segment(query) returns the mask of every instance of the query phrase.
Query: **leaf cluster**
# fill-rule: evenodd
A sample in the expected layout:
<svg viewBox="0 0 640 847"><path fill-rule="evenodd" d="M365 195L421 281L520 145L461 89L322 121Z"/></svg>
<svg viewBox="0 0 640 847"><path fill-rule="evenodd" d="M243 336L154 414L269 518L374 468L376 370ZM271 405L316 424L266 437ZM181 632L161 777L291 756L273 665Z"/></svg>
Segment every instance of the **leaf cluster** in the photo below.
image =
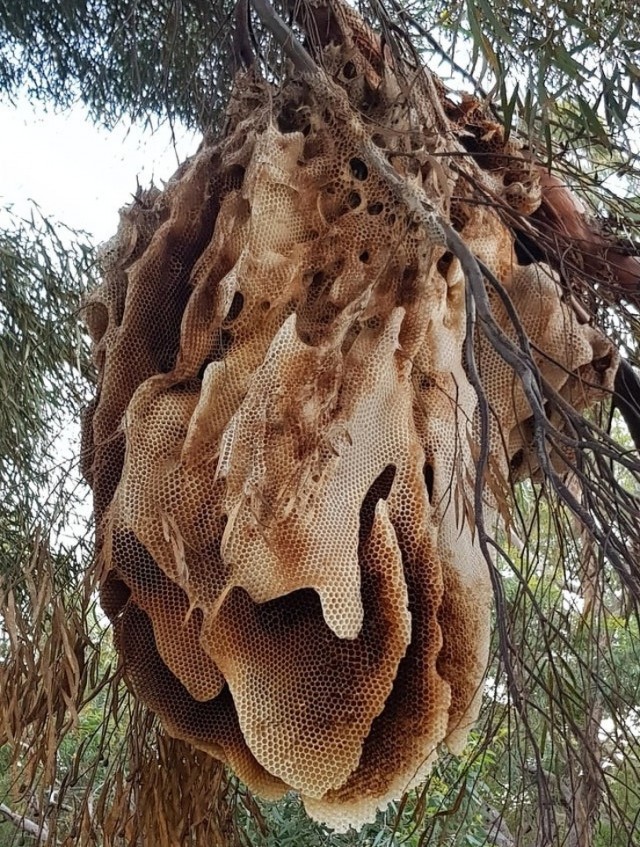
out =
<svg viewBox="0 0 640 847"><path fill-rule="evenodd" d="M67 498L73 494L67 485L69 469L77 452L75 442L77 436L72 426L85 399L91 370L87 340L79 330L78 314L83 294L94 279L94 250L83 236L49 220L34 207L28 220L4 210L4 228L0 229L0 490L2 494L2 509L0 513L0 576L19 571L29 558L32 541L38 526L50 531L62 514L62 494Z"/></svg>
<svg viewBox="0 0 640 847"><path fill-rule="evenodd" d="M25 88L31 98L63 108L81 98L96 121L112 125L125 114L135 119L152 120L159 116L179 119L191 126L207 127L218 118L230 86L229 43L232 0L194 0L188 3L172 0L56 0L44 3L39 0L3 0L0 4L0 90L11 96Z"/></svg>

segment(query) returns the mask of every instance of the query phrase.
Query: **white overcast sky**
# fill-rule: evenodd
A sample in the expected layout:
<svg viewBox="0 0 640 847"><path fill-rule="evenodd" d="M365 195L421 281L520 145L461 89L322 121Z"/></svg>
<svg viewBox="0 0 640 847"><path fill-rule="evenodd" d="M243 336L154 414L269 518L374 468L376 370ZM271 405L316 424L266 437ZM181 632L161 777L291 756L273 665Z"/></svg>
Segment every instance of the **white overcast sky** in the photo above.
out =
<svg viewBox="0 0 640 847"><path fill-rule="evenodd" d="M23 97L14 105L0 99L0 208L11 204L20 215L28 211L30 201L35 201L44 213L72 227L90 232L96 241L104 241L115 232L118 221L118 209L127 204L136 188L136 178L145 187L153 180L160 186L176 169L177 163L196 150L200 137L181 130L176 131L175 148L168 124L153 132L140 126L122 124L110 131L92 123L81 104L63 112L48 111L38 104L32 105Z"/></svg>

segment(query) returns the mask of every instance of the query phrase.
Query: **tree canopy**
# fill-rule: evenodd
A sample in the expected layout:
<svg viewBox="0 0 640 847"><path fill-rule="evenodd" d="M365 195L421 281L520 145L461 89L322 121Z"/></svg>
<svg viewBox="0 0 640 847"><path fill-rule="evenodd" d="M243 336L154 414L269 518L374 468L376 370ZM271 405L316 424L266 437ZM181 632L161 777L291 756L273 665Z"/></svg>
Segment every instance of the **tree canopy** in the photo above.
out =
<svg viewBox="0 0 640 847"><path fill-rule="evenodd" d="M617 3L529 1L515 6L505 2L404 3L396 1L362 0L357 4L366 20L377 21L391 39L396 31L406 32L424 60L457 89L467 88L491 101L505 124L527 139L540 157L571 177L573 186L613 230L631 239L640 220L637 193L640 166L638 147L640 80L640 24L633 0ZM28 0L23 3L3 2L0 8L0 90L9 98L26 91L31 98L61 108L82 100L95 120L110 126L124 116L155 126L164 119L207 131L221 126L234 70L231 32L235 4L230 0L182 3L177 0L140 0L136 3L99 0L56 0L46 3ZM261 25L255 18L251 29L257 44L268 50L268 42L262 41Z"/></svg>
<svg viewBox="0 0 640 847"><path fill-rule="evenodd" d="M135 3L98 0L57 0L47 4L31 0L23 3L3 2L0 12L0 87L9 96L26 87L32 97L65 105L81 97L96 119L109 123L126 114L137 119L168 116L205 129L214 124L227 97L232 71L229 48L233 2L224 1L180 3L173 0L141 0ZM402 3L392 0L386 5L373 1L358 4L366 19L408 28L417 47L462 71L470 85L491 92L507 114L519 114L526 127L539 119L550 128L564 125L568 136L610 149L628 149L638 122L634 111L640 79L637 52L640 48L640 25L634 3L532 2L514 6L506 2Z"/></svg>

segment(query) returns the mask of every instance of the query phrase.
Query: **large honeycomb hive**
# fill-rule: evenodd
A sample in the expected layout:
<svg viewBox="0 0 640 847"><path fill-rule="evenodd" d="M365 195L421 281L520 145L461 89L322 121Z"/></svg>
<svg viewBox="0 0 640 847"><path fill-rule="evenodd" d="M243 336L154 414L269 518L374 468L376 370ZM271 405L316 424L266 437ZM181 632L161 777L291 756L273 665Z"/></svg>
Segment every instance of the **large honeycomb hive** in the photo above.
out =
<svg viewBox="0 0 640 847"><path fill-rule="evenodd" d="M98 394L84 421L85 472L94 492L102 603L113 624L126 678L171 734L226 762L251 789L269 799L295 788L312 816L341 828L364 821L426 774L442 742L459 752L478 713L487 659L492 592L472 515L479 433L478 398L465 370L466 284L460 263L415 216L380 168L380 156L409 190L420 194L500 281L515 307L548 383L575 406L583 409L611 385L616 359L607 340L576 316L551 266L518 259L513 233L493 206L478 201L478 185L521 215L535 214L543 199L537 166L469 100L455 106L436 80L422 73L409 91L392 71L377 40L354 14L334 3L324 39L317 47L325 88L292 71L277 89L250 70L238 76L224 136L204 143L162 191L141 192L122 214L120 229L103 254L103 281L85 309L99 375ZM531 409L516 375L490 343L477 332L474 351L492 415L487 511L511 469L530 470ZM503 304L493 297L494 318L510 339L517 336ZM485 156L462 158L469 136Z"/></svg>

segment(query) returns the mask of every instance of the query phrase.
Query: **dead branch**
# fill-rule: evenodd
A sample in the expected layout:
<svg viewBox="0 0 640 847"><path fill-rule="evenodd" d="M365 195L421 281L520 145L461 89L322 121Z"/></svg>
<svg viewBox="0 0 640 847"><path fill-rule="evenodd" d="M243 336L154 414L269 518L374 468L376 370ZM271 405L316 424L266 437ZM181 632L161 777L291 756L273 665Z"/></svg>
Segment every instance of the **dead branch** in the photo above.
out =
<svg viewBox="0 0 640 847"><path fill-rule="evenodd" d="M35 838L38 843L44 844L48 842L49 836L48 825L44 822L35 822L12 810L4 804L0 804L0 813L7 820L23 832Z"/></svg>

